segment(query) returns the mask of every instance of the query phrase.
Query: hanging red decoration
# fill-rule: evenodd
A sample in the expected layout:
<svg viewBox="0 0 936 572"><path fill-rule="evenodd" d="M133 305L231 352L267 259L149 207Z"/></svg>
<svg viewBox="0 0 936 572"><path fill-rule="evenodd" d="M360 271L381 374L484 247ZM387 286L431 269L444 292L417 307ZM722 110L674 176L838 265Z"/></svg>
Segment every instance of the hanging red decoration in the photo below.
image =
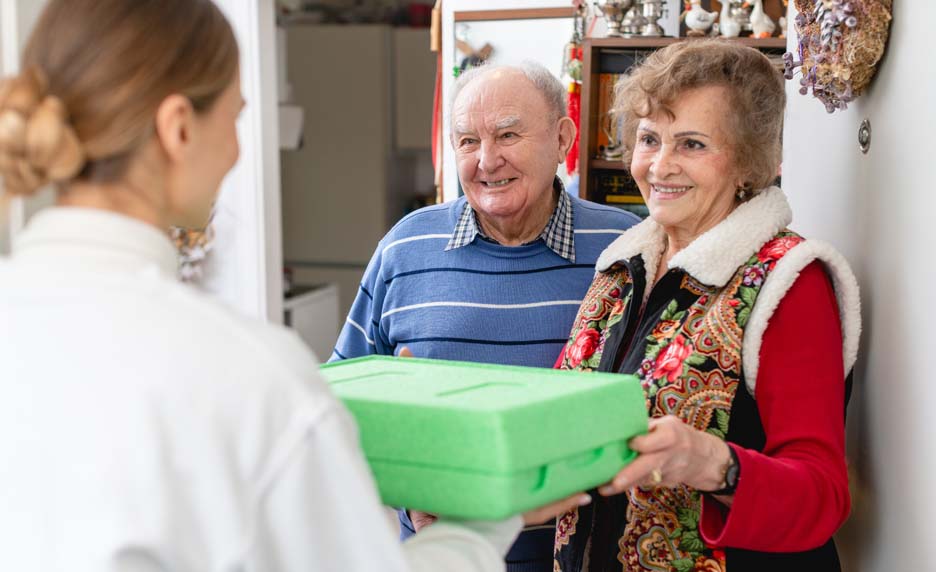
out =
<svg viewBox="0 0 936 572"><path fill-rule="evenodd" d="M583 55L582 43L584 35L584 26L587 7L583 0L573 0L573 5L576 10L573 22L573 33L571 41L565 46L563 56L563 79L568 82L568 114L575 124L576 132L574 139L566 158L566 171L570 176L577 172L579 153L579 140L580 126Z"/></svg>
<svg viewBox="0 0 936 572"><path fill-rule="evenodd" d="M577 82L572 82L569 86L568 112L576 127L576 132L574 140L566 159L566 169L568 174L571 175L577 171L579 151L580 113L581 107L581 83Z"/></svg>

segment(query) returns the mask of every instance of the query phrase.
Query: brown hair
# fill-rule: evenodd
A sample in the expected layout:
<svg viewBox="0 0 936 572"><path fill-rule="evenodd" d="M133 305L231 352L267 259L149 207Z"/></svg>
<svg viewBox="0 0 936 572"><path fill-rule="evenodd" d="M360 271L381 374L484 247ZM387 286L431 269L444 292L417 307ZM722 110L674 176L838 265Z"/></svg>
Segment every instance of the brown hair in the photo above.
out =
<svg viewBox="0 0 936 572"><path fill-rule="evenodd" d="M616 85L613 112L622 118L622 137L625 148L625 164L631 164L638 125L641 118L650 117L661 111L672 116L670 106L684 91L707 86L724 86L729 92L728 134L734 149L733 157L746 190L757 191L770 185L776 179L782 156L782 136L783 116L786 100L782 75L760 51L725 40L688 40L674 43L653 53L627 76L623 77Z"/></svg>
<svg viewBox="0 0 936 572"><path fill-rule="evenodd" d="M49 182L65 182L74 178L110 182L122 177L132 157L153 133L155 113L161 103L168 95L179 94L188 97L197 113L207 111L235 78L238 65L238 50L234 33L225 17L211 0L50 0L33 32L23 55L21 74L0 83L0 174L8 191L26 195Z"/></svg>

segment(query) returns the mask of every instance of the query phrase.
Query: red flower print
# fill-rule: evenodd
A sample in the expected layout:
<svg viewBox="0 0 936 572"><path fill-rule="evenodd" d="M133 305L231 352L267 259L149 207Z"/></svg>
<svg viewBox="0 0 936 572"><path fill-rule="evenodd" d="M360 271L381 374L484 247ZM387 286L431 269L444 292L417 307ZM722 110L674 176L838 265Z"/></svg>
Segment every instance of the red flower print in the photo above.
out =
<svg viewBox="0 0 936 572"><path fill-rule="evenodd" d="M610 297L615 299L620 297L621 293L621 292L620 288L615 287L609 294Z"/></svg>
<svg viewBox="0 0 936 572"><path fill-rule="evenodd" d="M682 373L684 360L693 352L692 347L680 333L674 339L657 357L653 374L653 379L659 379L665 376L668 382L674 382Z"/></svg>
<svg viewBox="0 0 936 572"><path fill-rule="evenodd" d="M588 328L579 332L572 346L567 353L570 367L577 367L580 363L593 355L597 348L600 336L600 333L594 329Z"/></svg>
<svg viewBox="0 0 936 572"><path fill-rule="evenodd" d="M757 255L759 261L763 263L767 263L768 269L772 269L778 260L792 248L804 240L803 238L795 236L787 236L773 239L764 245L759 251Z"/></svg>

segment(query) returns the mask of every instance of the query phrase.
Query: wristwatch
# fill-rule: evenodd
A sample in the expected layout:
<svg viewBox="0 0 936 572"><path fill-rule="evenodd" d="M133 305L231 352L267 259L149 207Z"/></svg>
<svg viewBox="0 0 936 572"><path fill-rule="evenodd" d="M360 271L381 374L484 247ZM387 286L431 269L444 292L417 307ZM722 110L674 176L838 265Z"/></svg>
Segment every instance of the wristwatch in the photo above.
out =
<svg viewBox="0 0 936 572"><path fill-rule="evenodd" d="M711 491L704 491L710 495L731 495L735 493L740 477L740 466L737 455L733 447L728 446L730 457L725 467L723 481L725 483L723 487L717 490Z"/></svg>

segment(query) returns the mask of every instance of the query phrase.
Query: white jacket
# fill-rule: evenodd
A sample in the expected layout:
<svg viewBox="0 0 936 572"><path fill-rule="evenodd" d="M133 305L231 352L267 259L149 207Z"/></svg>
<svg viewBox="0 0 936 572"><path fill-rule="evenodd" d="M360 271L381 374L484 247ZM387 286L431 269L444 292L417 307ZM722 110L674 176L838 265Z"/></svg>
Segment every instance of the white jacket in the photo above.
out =
<svg viewBox="0 0 936 572"><path fill-rule="evenodd" d="M37 215L15 245L11 260L0 262L0 550L0 569L20 572L147 571L309 571L497 570L520 527L519 517L502 523L436 523L401 547L381 504L359 447L353 421L316 372L315 359L288 330L238 316L176 280L176 256L172 244L160 230L133 219L93 209L52 208Z"/></svg>

